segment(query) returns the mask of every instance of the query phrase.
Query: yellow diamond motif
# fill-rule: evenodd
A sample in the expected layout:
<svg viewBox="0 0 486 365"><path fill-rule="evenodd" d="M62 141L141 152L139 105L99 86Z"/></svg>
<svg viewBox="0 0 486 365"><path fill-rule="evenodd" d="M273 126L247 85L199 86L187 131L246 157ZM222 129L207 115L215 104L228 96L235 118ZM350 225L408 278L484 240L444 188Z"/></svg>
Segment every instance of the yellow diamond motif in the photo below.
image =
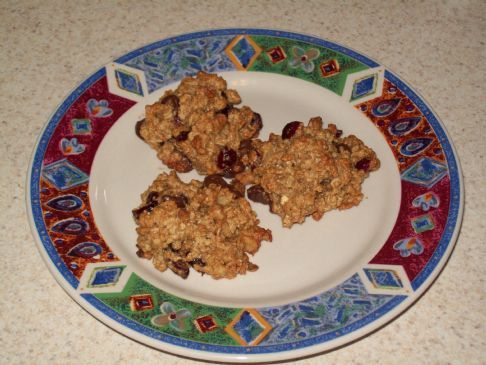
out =
<svg viewBox="0 0 486 365"><path fill-rule="evenodd" d="M244 346L253 346L259 344L267 335L271 331L272 327L263 317L258 311L252 308L245 308L226 326L225 331L231 336L240 344Z"/></svg>
<svg viewBox="0 0 486 365"><path fill-rule="evenodd" d="M262 51L260 47L254 42L252 38L246 35L240 35L235 37L226 48L225 52L238 69L244 71L249 69Z"/></svg>

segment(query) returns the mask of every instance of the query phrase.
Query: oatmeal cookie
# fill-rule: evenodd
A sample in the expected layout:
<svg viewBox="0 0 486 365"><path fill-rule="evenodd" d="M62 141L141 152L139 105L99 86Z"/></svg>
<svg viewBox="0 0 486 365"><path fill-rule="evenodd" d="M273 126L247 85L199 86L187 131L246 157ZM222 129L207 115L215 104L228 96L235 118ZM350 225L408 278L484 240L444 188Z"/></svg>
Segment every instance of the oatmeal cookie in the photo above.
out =
<svg viewBox="0 0 486 365"><path fill-rule="evenodd" d="M145 113L145 119L136 124L136 134L157 151L157 156L169 167L179 172L188 172L194 168L201 175L220 174L231 177L236 173L242 171L243 165L239 162L238 149L241 142L257 136L262 126L261 116L246 106L239 108L233 106L241 102L241 98L235 90L227 89L226 80L216 75L200 72L194 77L185 77L174 91L169 90L156 103L146 106Z"/></svg>
<svg viewBox="0 0 486 365"><path fill-rule="evenodd" d="M239 274L257 270L257 266L249 261L248 254L252 255L257 252L263 240L272 241L271 232L258 226L259 222L249 203L244 197L244 187L236 183L229 184L219 175L208 175L203 182L194 180L186 184L173 171L169 174L161 173L142 196L142 204L132 211L138 227L137 256L152 260L154 267L163 272L168 268L183 278L187 278L191 267L200 273L211 275L214 279L233 278Z"/></svg>
<svg viewBox="0 0 486 365"><path fill-rule="evenodd" d="M337 129L335 125L330 124L324 130L321 117L311 118L307 126L297 121L288 123L284 128L281 136L272 133L268 141L253 140L246 143L242 152L242 162L250 168L236 176L236 180L245 185L249 184L253 185L248 190L248 199L270 205L270 210L280 216L284 227L290 227L295 223L302 223L309 214L316 220L320 220L324 213L333 209L345 209L358 205L362 199L361 184L370 172L379 169L380 162L373 151L354 135L342 137L342 131Z"/></svg>

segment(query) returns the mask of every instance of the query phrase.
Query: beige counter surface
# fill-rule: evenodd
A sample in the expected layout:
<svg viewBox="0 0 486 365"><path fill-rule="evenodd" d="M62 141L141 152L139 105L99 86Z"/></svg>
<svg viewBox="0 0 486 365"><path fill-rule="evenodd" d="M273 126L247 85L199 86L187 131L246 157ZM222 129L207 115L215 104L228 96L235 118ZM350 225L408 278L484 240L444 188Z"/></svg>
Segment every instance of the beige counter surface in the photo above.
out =
<svg viewBox="0 0 486 365"><path fill-rule="evenodd" d="M486 100L486 1L370 1L342 2L318 1L177 1L4 1L0 2L0 70L1 150L0 197L1 204L0 309L0 364L190 364L195 362L155 350L132 340L112 330L87 313L69 297L53 278L38 252L28 224L25 205L25 181L33 145L48 117L70 90L100 66L125 53L142 45L174 35L211 28L234 27L255 27L284 29L323 37L355 49L384 64L413 86L428 101L445 125L456 147L462 166L466 192L466 206L461 235L449 262L435 283L415 305L387 326L359 341L329 353L296 361L298 365L342 364L486 364L486 282L485 208Z"/></svg>

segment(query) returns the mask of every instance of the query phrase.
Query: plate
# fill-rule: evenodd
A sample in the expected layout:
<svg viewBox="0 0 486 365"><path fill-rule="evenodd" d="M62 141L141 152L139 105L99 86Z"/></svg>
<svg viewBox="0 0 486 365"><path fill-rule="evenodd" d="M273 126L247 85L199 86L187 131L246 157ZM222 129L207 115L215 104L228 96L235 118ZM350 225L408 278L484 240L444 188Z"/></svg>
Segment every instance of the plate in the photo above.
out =
<svg viewBox="0 0 486 365"><path fill-rule="evenodd" d="M66 97L47 123L36 144L29 170L27 200L30 223L39 249L53 275L73 299L108 326L140 342L163 351L204 360L230 362L253 362L287 360L331 350L357 339L381 327L409 307L433 283L450 256L458 234L463 210L463 185L457 156L443 125L425 101L393 72L362 54L332 42L307 35L267 29L221 29L183 35L150 44L114 60L90 76ZM286 230L265 206L253 204L263 227L272 229L274 242L264 244L253 260L261 269L232 280L215 280L192 273L186 281L170 272L159 273L150 263L135 256L136 231L130 211L139 204L140 195L159 173L167 170L157 159L154 152L134 135L134 125L144 114L144 106L157 100L165 90L176 87L178 81L201 70L219 74L242 95L243 103L262 114L264 125L259 137L266 139L271 132L279 133L287 122L321 115L326 123L334 122L346 134L355 134L375 150L383 165L363 183L364 200L359 206L345 211L327 213L320 222L310 220ZM194 173L180 175L185 181L199 177Z"/></svg>

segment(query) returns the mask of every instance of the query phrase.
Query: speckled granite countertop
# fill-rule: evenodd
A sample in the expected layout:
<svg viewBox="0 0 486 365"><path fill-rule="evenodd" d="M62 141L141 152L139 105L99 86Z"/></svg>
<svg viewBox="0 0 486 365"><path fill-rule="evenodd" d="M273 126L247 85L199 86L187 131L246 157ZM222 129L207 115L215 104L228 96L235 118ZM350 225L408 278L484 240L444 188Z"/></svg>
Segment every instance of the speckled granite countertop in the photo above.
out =
<svg viewBox="0 0 486 365"><path fill-rule="evenodd" d="M210 28L244 26L287 29L328 38L360 51L388 66L416 88L433 107L449 131L461 159L466 189L466 208L461 234L450 261L431 289L408 311L379 331L357 342L335 351L295 362L302 365L339 364L486 364L485 245L486 167L484 157L486 150L485 40L486 28L486 3L482 1L389 1L345 2L305 1L178 1L161 2L141 1L2 1L0 5L0 25L1 151L2 155L0 180L2 211L1 219L0 312L0 364L189 364L194 362L154 350L114 332L83 310L57 284L38 253L27 222L25 206L25 179L33 145L49 115L69 91L94 70L118 56L142 45L173 35Z"/></svg>

